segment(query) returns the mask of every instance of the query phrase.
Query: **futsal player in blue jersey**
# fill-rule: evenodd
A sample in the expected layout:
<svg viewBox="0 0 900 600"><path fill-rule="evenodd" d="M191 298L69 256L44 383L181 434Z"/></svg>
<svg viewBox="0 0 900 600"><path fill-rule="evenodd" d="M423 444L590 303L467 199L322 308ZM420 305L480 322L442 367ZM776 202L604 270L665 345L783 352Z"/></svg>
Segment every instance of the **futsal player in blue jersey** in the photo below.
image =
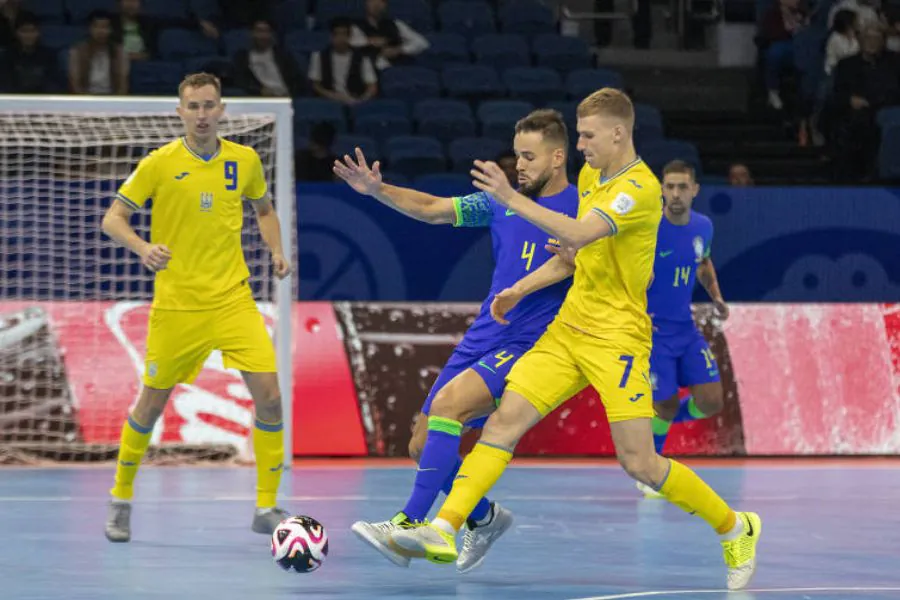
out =
<svg viewBox="0 0 900 600"><path fill-rule="evenodd" d="M355 162L349 155L335 162L334 172L359 193L373 196L382 203L417 220L433 224L452 224L458 227L490 227L495 265L490 291L478 315L435 382L417 420L409 451L418 464L414 486L405 507L387 522L355 522L352 531L398 566L409 566L410 555L392 543L390 533L424 521L440 491L449 492L460 465L459 446L464 427L480 429L502 395L510 368L539 338L556 315L570 285L568 279L524 298L508 316L508 325L498 324L489 313L493 297L542 265L554 255L547 249L557 242L483 192L452 198L443 198L383 183L378 161L369 168L361 151L357 148ZM536 110L515 125L514 145L519 191L544 206L574 218L578 207L578 190L568 182L566 172L568 137L564 120L556 110ZM464 573L480 565L491 545L512 525L512 515L508 510L484 497L470 514L456 568Z"/></svg>
<svg viewBox="0 0 900 600"><path fill-rule="evenodd" d="M703 335L694 322L691 310L691 301L695 285L698 280L710 297L720 318L727 319L729 311L720 291L710 254L713 226L709 218L692 210L692 203L699 190L693 166L677 159L667 164L663 172L662 190L665 201L664 216L659 226L653 280L648 292L648 310L654 326L653 341L650 363L656 415L652 421L656 451L661 454L671 425L675 422L683 422L710 417L723 408L723 390L715 357ZM654 490L638 482L638 487L648 497L659 496ZM679 401L678 390L683 387L689 388L691 396Z"/></svg>

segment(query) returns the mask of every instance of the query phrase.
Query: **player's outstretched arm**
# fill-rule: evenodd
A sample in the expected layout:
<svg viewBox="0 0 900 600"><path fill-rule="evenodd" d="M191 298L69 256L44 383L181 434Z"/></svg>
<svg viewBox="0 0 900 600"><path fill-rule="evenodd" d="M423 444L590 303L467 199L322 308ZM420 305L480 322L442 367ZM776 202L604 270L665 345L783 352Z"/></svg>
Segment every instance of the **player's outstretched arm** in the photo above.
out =
<svg viewBox="0 0 900 600"><path fill-rule="evenodd" d="M279 219L270 198L266 196L261 199L251 202L255 210L261 235L270 251L275 275L281 280L291 272L290 261L285 257L283 250Z"/></svg>
<svg viewBox="0 0 900 600"><path fill-rule="evenodd" d="M731 312L723 297L718 283L716 271L710 258L706 257L700 264L697 270L697 279L702 285L713 302L719 317L726 320Z"/></svg>
<svg viewBox="0 0 900 600"><path fill-rule="evenodd" d="M455 207L452 199L439 197L413 190L383 183L379 160L375 161L370 169L360 148L355 149L356 160L347 155L335 161L333 172L359 193L371 196L387 206L417 220L432 224L447 224L454 223L456 219Z"/></svg>
<svg viewBox="0 0 900 600"><path fill-rule="evenodd" d="M551 258L537 269L517 282L512 286L496 294L491 305L491 315L499 323L505 325L509 323L505 316L511 310L527 295L564 280L571 276L575 270L575 266L558 255Z"/></svg>
<svg viewBox="0 0 900 600"><path fill-rule="evenodd" d="M171 257L171 251L164 245L150 243L139 237L130 224L130 218L135 211L120 200L115 200L105 214L101 224L102 231L117 242L141 257L143 264L149 269L155 272L165 269Z"/></svg>
<svg viewBox="0 0 900 600"><path fill-rule="evenodd" d="M519 216L527 220L559 240L562 245L577 250L599 239L613 234L614 230L606 220L590 211L580 220L573 219L563 214L544 207L514 190L503 172L497 164L491 161L475 161L475 168L471 172L475 187L490 194L495 200L511 209Z"/></svg>

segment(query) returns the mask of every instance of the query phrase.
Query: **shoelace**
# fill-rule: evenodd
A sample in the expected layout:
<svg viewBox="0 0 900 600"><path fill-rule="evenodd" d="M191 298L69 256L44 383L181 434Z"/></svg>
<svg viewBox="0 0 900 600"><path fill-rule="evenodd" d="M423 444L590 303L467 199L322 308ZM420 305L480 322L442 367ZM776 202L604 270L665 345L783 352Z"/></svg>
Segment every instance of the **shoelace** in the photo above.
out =
<svg viewBox="0 0 900 600"><path fill-rule="evenodd" d="M471 529L467 529L466 533L464 534L463 541L463 550L464 552L472 550L475 544L476 536L475 530Z"/></svg>
<svg viewBox="0 0 900 600"><path fill-rule="evenodd" d="M111 520L111 524L116 528L123 529L127 521L127 516L128 508L123 507L116 510Z"/></svg>

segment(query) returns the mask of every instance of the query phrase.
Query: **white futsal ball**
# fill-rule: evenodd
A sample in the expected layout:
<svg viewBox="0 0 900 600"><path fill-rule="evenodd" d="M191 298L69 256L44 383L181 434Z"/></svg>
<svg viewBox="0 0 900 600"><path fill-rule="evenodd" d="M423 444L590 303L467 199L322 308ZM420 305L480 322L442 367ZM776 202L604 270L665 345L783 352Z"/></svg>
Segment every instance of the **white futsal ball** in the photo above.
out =
<svg viewBox="0 0 900 600"><path fill-rule="evenodd" d="M316 570L322 565L328 553L328 543L327 534L323 526L313 518L306 516L293 516L281 522L273 532L271 543L271 550L274 561L284 570L293 570L300 573L308 573Z"/></svg>

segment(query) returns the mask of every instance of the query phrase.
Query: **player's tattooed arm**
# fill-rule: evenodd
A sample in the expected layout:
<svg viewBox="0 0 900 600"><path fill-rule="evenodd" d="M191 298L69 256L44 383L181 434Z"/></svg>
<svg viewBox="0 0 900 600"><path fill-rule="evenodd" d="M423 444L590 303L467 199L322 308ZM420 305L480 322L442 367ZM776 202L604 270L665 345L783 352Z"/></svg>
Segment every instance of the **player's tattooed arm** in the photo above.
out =
<svg viewBox="0 0 900 600"><path fill-rule="evenodd" d="M387 206L412 218L431 224L450 224L456 221L456 209L452 199L435 196L418 191L387 184L383 182L379 161L375 161L370 168L361 149L355 148L355 159L348 155L335 161L333 168L334 173L359 193L373 197Z"/></svg>
<svg viewBox="0 0 900 600"><path fill-rule="evenodd" d="M697 269L697 278L706 291L713 302L719 317L726 320L731 312L723 297L719 286L715 269L710 257L705 257Z"/></svg>
<svg viewBox="0 0 900 600"><path fill-rule="evenodd" d="M475 161L475 167L471 172L475 187L489 194L500 203L514 211L519 216L527 220L559 240L562 245L577 250L599 239L613 234L614 230L611 224L600 216L591 211L579 220L571 218L566 215L544 207L514 190L503 172L497 164L491 161Z"/></svg>
<svg viewBox="0 0 900 600"><path fill-rule="evenodd" d="M101 228L104 233L121 245L129 249L141 258L142 264L152 271L156 272L165 269L171 257L171 251L163 244L151 244L139 236L130 225L130 219L135 210L124 202L116 199L107 211L102 221Z"/></svg>
<svg viewBox="0 0 900 600"><path fill-rule="evenodd" d="M270 197L267 195L260 199L251 201L257 216L260 233L270 252L275 275L281 279L287 276L291 271L290 261L284 256L280 226L280 221L275 210Z"/></svg>

